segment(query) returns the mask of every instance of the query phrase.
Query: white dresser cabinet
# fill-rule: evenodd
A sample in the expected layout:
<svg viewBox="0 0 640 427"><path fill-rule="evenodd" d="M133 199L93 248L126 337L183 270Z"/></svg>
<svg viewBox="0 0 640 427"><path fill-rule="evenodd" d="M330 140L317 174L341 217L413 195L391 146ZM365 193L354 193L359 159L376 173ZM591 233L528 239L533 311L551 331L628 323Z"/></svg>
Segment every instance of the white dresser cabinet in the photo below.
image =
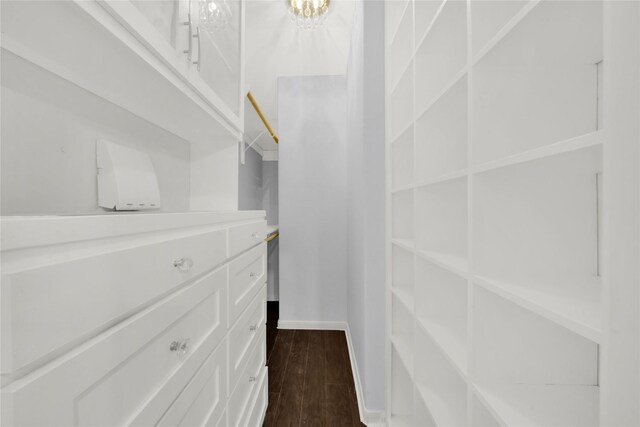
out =
<svg viewBox="0 0 640 427"><path fill-rule="evenodd" d="M266 292L265 245L261 239L239 237L236 230L264 227L263 211L234 213L134 214L69 217L2 217L2 426L41 425L110 425L185 425L260 425L266 410L265 324ZM234 254L228 252L233 239Z"/></svg>

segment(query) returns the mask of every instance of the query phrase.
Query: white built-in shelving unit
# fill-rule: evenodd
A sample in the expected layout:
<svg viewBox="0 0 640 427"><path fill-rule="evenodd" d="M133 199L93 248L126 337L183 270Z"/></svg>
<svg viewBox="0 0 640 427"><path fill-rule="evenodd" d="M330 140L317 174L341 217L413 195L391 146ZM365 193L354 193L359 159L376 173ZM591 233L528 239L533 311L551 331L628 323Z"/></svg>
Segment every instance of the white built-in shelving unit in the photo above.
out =
<svg viewBox="0 0 640 427"><path fill-rule="evenodd" d="M608 309L603 282L603 184L608 172L603 169L606 122L603 105L608 92L605 87L605 1L513 1L411 0L386 2L387 145L389 224L387 407L389 425L426 426L498 425L585 426L606 424L601 418L602 351L607 342L603 321Z"/></svg>

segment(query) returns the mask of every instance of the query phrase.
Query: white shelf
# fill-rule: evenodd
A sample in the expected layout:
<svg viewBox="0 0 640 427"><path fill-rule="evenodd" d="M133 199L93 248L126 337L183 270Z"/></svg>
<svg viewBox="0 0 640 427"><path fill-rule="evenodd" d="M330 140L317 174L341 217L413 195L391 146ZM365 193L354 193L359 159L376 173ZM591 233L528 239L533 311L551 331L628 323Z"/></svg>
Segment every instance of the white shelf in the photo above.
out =
<svg viewBox="0 0 640 427"><path fill-rule="evenodd" d="M392 264L391 273L392 276L391 289L400 289L410 293L413 293L414 283L414 255L413 251L402 246L393 245L391 249Z"/></svg>
<svg viewBox="0 0 640 427"><path fill-rule="evenodd" d="M474 388L477 395L486 405L503 426L542 426L546 427L585 426L597 426L599 421L599 387L595 386L565 385L493 385L475 385Z"/></svg>
<svg viewBox="0 0 640 427"><path fill-rule="evenodd" d="M438 426L466 425L467 404L466 406L467 388L466 379L461 376L429 335L419 330L416 335L416 361L421 361L415 365L415 382L418 393L424 402L429 412Z"/></svg>
<svg viewBox="0 0 640 427"><path fill-rule="evenodd" d="M413 101L414 93L413 78L414 74L412 66L409 66L398 82L394 87L393 92L388 94L390 123L389 135L391 136L391 140L395 140L406 131L409 127L413 125Z"/></svg>
<svg viewBox="0 0 640 427"><path fill-rule="evenodd" d="M393 215L392 230L392 238L399 239L408 239L413 237L413 190L409 189L405 191L392 194L392 211Z"/></svg>
<svg viewBox="0 0 640 427"><path fill-rule="evenodd" d="M447 393L443 394L441 390L436 391L427 387L418 385L417 387L418 393L428 409L434 420L437 426L463 426L467 425L466 416L466 400L460 398L460 396L454 393Z"/></svg>
<svg viewBox="0 0 640 427"><path fill-rule="evenodd" d="M433 340L442 351L445 357L451 362L453 367L457 370L461 377L466 378L467 374L467 354L466 337L460 337L452 330L442 325L424 318L419 318L418 323Z"/></svg>
<svg viewBox="0 0 640 427"><path fill-rule="evenodd" d="M410 423L413 418L414 410L414 393L413 370L413 360L412 355L407 351L411 350L398 338L392 338L391 345L390 365L391 375L389 386L391 391L390 402L388 402L388 409L389 417L398 425L407 425L403 423Z"/></svg>
<svg viewBox="0 0 640 427"><path fill-rule="evenodd" d="M419 250L415 253L420 257L446 270L466 279L468 276L468 261L464 258L456 255L441 253L430 251Z"/></svg>
<svg viewBox="0 0 640 427"><path fill-rule="evenodd" d="M424 1L420 0L414 2L415 24L416 25L415 32L415 39L417 42L417 46L420 46L429 32L441 12L446 0L434 0Z"/></svg>
<svg viewBox="0 0 640 427"><path fill-rule="evenodd" d="M476 63L514 29L541 0L516 0L514 1L483 1L471 3L473 22L473 62Z"/></svg>
<svg viewBox="0 0 640 427"><path fill-rule="evenodd" d="M437 184L444 182L461 178L468 176L468 169L462 169L458 170L421 181L416 183L416 187L422 187Z"/></svg>
<svg viewBox="0 0 640 427"><path fill-rule="evenodd" d="M473 90L471 110L473 159L476 164L514 155L598 130L598 64L603 58L602 31L603 26L602 1L561 1L557 2L542 2L530 10L522 20L473 66Z"/></svg>
<svg viewBox="0 0 640 427"><path fill-rule="evenodd" d="M416 188L415 196L416 212L415 235L416 249L432 253L451 254L456 259L466 259L468 242L467 178L455 179L428 186Z"/></svg>
<svg viewBox="0 0 640 427"><path fill-rule="evenodd" d="M386 14L387 18L385 22L387 26L386 30L387 34L387 45L392 45L401 26L401 24L407 10L411 5L411 0L405 0L403 1L397 1L385 3L385 7L387 8Z"/></svg>
<svg viewBox="0 0 640 427"><path fill-rule="evenodd" d="M396 139L390 148L391 152L391 182L392 186L396 191L411 188L414 181L414 172L413 168L414 160L414 138L413 127L411 126Z"/></svg>
<svg viewBox="0 0 640 427"><path fill-rule="evenodd" d="M392 292L394 295L404 306L412 314L414 310L413 307L413 298L410 291L400 288L393 288Z"/></svg>
<svg viewBox="0 0 640 427"><path fill-rule="evenodd" d="M485 427L501 427L501 425L497 418L486 405L485 403L478 398L476 390L472 388L473 392L470 396L471 400L470 408L471 412L470 417L472 426Z"/></svg>
<svg viewBox="0 0 640 427"><path fill-rule="evenodd" d="M549 384L561 384L590 385L598 383L599 348L597 343L565 328L481 287L476 287L473 291L474 301L471 324L473 340L472 358L474 369L474 381L478 383L499 383L507 385L526 384L536 385Z"/></svg>
<svg viewBox="0 0 640 427"><path fill-rule="evenodd" d="M467 78L468 68L465 64L465 66L450 78L438 92L431 98L427 102L420 105L416 101L416 118L420 118L425 114L444 96L457 84L462 80Z"/></svg>
<svg viewBox="0 0 640 427"><path fill-rule="evenodd" d="M392 344L403 366L406 371L410 376L413 374L414 358L412 350L412 344L408 342L406 337L392 336L391 339Z"/></svg>
<svg viewBox="0 0 640 427"><path fill-rule="evenodd" d="M416 164L420 165L415 172L417 181L424 181L461 170L467 168L467 96L467 79L460 79L421 116L416 120L415 129L415 151Z"/></svg>
<svg viewBox="0 0 640 427"><path fill-rule="evenodd" d="M395 238L397 239L392 239L392 244L396 245L397 246L413 253L415 247L413 241L408 239L399 239Z"/></svg>
<svg viewBox="0 0 640 427"><path fill-rule="evenodd" d="M548 145L503 158L481 164L473 167L473 173L482 173L531 161L538 160L562 154L602 145L604 142L604 132L601 130L593 132Z"/></svg>
<svg viewBox="0 0 640 427"><path fill-rule="evenodd" d="M473 279L476 284L500 296L564 327L594 342L601 343L602 331L602 294L601 279L595 278L568 286L553 283L530 285L519 283L509 283L474 275Z"/></svg>
<svg viewBox="0 0 640 427"><path fill-rule="evenodd" d="M451 79L455 75L467 65L467 41L466 2L456 1L445 1L433 24L426 34L425 39L417 47L415 57L415 68L416 76L421 76L416 81L416 111L424 111L425 107L438 98L438 95Z"/></svg>

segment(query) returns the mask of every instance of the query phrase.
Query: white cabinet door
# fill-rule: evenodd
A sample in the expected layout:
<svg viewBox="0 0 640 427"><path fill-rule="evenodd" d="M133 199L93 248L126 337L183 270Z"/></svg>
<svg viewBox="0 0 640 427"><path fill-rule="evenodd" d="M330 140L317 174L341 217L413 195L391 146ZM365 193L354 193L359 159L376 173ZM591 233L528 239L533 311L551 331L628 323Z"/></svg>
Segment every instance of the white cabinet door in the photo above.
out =
<svg viewBox="0 0 640 427"><path fill-rule="evenodd" d="M192 52L193 42L190 31L189 18L189 0L105 0L99 3L153 53L159 56L178 73L187 76L191 64L189 59Z"/></svg>
<svg viewBox="0 0 640 427"><path fill-rule="evenodd" d="M243 18L242 14L243 8L240 0L191 0L191 14L193 29L197 46L194 47L194 60L197 64L196 68L197 74L207 88L213 91L235 116L240 116L241 96L241 46Z"/></svg>
<svg viewBox="0 0 640 427"><path fill-rule="evenodd" d="M241 63L242 5L240 0L105 0L100 3L129 31L181 76L200 97L219 111L237 127L241 126L239 117L242 104L240 100L241 74Z"/></svg>

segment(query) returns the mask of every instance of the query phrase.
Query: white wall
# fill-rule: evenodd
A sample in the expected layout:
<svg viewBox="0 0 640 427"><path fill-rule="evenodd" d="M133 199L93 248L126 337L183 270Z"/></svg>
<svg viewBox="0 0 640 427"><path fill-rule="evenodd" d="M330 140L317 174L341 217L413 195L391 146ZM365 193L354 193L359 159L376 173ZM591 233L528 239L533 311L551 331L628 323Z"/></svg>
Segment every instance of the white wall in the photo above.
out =
<svg viewBox="0 0 640 427"><path fill-rule="evenodd" d="M263 176L262 180L263 186L263 207L266 211L268 225L279 225L278 204L278 161L268 161L264 160L262 164ZM279 238L270 241L267 250L267 262L268 266L267 277L267 301L279 301Z"/></svg>
<svg viewBox="0 0 640 427"><path fill-rule="evenodd" d="M238 210L263 210L263 164L261 155L250 147L245 153L245 163L239 165L238 203ZM245 147L239 146L240 151Z"/></svg>
<svg viewBox="0 0 640 427"><path fill-rule="evenodd" d="M266 211L268 224L273 225L278 225L279 221L278 206L279 202L278 193L278 161L271 161L263 160L262 167L263 174L262 178L263 192L263 199L262 206Z"/></svg>
<svg viewBox="0 0 640 427"><path fill-rule="evenodd" d="M103 211L97 204L96 157L96 140L102 138L143 150L149 154L157 174L162 201L162 211L184 211L189 209L190 177L190 147L187 142L127 112L90 95L71 90L55 98L19 81L19 77L3 73L2 89L1 170L2 215L27 214L94 213Z"/></svg>
<svg viewBox="0 0 640 427"><path fill-rule="evenodd" d="M347 277L346 158L346 103L345 78L340 76L286 77L279 79L279 177L280 265L280 322L347 321L346 284Z"/></svg>
<svg viewBox="0 0 640 427"><path fill-rule="evenodd" d="M348 290L348 321L364 397L365 408L370 411L380 411L384 409L384 354L385 304L384 299L385 255L384 244L385 212L384 71L384 3L380 1L357 2L356 7L347 77L348 121Z"/></svg>

